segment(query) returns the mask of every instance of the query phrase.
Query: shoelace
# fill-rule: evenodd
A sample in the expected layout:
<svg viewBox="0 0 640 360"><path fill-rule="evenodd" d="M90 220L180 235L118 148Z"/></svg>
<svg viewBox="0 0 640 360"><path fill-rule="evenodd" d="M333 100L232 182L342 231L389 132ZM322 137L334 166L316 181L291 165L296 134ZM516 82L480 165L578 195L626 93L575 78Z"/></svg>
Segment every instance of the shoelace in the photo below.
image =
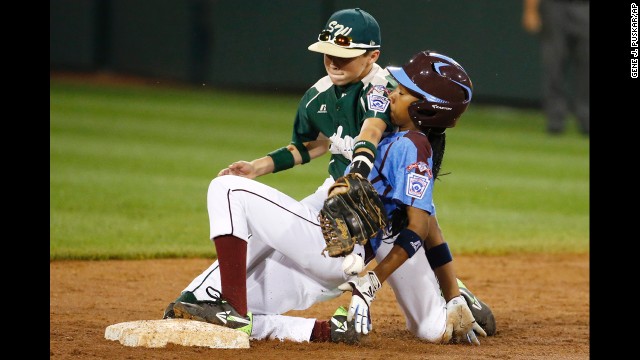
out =
<svg viewBox="0 0 640 360"><path fill-rule="evenodd" d="M205 290L208 296L212 298L214 300L202 300L200 301L204 303L215 304L220 304L224 301L221 296L221 292L214 288L210 286L208 286Z"/></svg>

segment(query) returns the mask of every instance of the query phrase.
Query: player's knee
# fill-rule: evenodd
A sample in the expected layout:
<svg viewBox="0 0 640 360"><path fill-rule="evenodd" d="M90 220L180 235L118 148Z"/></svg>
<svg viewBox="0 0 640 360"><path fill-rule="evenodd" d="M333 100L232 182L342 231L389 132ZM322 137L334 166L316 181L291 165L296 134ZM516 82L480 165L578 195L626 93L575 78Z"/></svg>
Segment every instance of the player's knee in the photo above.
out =
<svg viewBox="0 0 640 360"><path fill-rule="evenodd" d="M427 341L431 343L440 343L445 330L445 327L442 325L436 326L432 323L423 322L419 324L413 329L409 329L412 334L418 338L422 340Z"/></svg>
<svg viewBox="0 0 640 360"><path fill-rule="evenodd" d="M213 193L226 194L230 189L234 187L233 184L232 178L235 178L232 176L221 176L213 179L210 183L208 190L210 194Z"/></svg>
<svg viewBox="0 0 640 360"><path fill-rule="evenodd" d="M233 176L220 176L212 179L209 186L211 188L213 187L218 188L220 187L229 189L232 183L233 183L232 180Z"/></svg>
<svg viewBox="0 0 640 360"><path fill-rule="evenodd" d="M231 178L231 176L222 176L215 178L210 182L207 195L207 201L211 204L226 204L228 200L228 193L231 188L232 184L228 178Z"/></svg>

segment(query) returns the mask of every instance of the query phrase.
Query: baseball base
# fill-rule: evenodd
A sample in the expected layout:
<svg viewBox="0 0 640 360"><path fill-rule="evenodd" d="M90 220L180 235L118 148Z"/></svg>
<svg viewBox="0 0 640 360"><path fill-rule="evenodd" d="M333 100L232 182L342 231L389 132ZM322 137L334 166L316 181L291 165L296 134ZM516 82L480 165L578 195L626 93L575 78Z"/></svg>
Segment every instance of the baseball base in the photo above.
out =
<svg viewBox="0 0 640 360"><path fill-rule="evenodd" d="M105 338L109 340L116 340L126 346L135 347L139 346L153 348L164 347L169 343L187 346L195 346L230 349L241 348L250 348L249 336L244 332L204 322L184 319L163 319L161 320L143 320L120 323L108 326L105 331Z"/></svg>

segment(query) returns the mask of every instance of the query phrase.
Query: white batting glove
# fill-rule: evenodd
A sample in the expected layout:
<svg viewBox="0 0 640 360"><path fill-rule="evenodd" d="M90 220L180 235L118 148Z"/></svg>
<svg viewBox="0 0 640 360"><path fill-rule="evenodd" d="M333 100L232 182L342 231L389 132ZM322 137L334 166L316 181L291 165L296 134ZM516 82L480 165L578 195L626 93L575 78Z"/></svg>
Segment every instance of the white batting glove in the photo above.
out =
<svg viewBox="0 0 640 360"><path fill-rule="evenodd" d="M474 345L480 345L480 341L477 337L476 333L481 334L479 335L487 337L486 333L480 326L476 321L475 323L474 321L472 330L471 330L464 336L462 340L465 340Z"/></svg>
<svg viewBox="0 0 640 360"><path fill-rule="evenodd" d="M465 341L475 345L481 345L476 335L476 332L482 336L487 337L486 332L477 323L470 310L467 303L462 295L460 295L451 299L446 305L447 313L447 323L445 333L443 336L443 342L447 343L450 341L457 343Z"/></svg>
<svg viewBox="0 0 640 360"><path fill-rule="evenodd" d="M363 277L356 277L352 280L342 284L337 288L344 291L352 291L352 296L347 317L347 321L351 321L355 317L355 329L357 333L368 334L372 327L370 312L370 303L374 300L376 292L381 288L381 284L374 271L368 271Z"/></svg>

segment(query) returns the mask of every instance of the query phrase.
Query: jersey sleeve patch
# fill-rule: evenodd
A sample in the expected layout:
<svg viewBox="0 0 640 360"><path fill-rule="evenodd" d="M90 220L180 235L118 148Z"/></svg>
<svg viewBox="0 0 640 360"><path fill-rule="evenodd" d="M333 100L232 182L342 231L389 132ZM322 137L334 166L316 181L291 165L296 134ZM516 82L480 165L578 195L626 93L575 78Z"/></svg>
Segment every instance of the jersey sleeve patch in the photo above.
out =
<svg viewBox="0 0 640 360"><path fill-rule="evenodd" d="M384 96L372 93L368 95L367 94L367 98L369 110L383 112L385 112L390 102L390 100Z"/></svg>
<svg viewBox="0 0 640 360"><path fill-rule="evenodd" d="M423 198L430 183L430 179L428 177L415 173L409 173L407 176L407 182L406 195L414 198L421 199Z"/></svg>
<svg viewBox="0 0 640 360"><path fill-rule="evenodd" d="M431 171L431 170L426 162L420 161L412 164L406 167L406 170L409 171L416 169L421 172L423 173L427 172L428 176L432 178Z"/></svg>

